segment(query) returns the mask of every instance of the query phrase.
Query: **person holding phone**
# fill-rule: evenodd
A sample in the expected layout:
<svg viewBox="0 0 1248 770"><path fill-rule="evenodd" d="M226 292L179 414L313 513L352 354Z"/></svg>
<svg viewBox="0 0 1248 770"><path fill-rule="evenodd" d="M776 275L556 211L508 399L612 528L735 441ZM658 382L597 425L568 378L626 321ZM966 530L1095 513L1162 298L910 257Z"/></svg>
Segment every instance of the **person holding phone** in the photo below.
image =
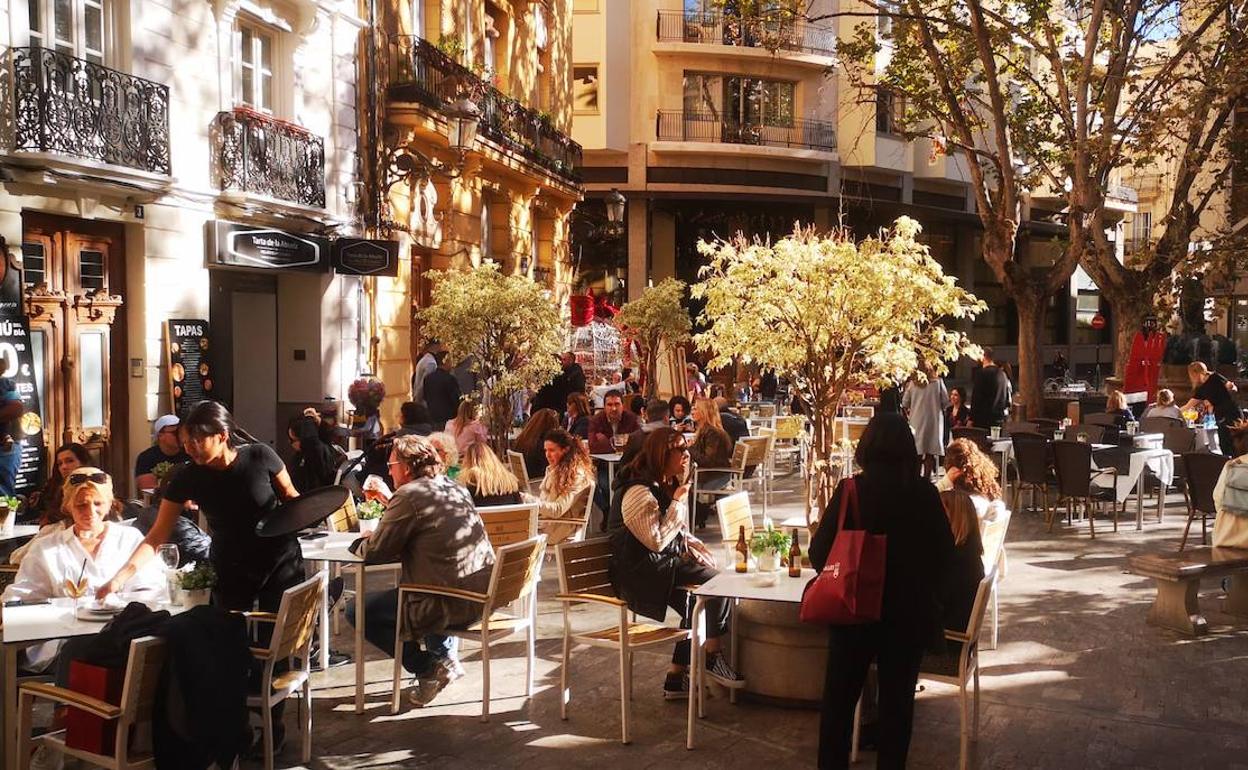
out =
<svg viewBox="0 0 1248 770"><path fill-rule="evenodd" d="M662 622L669 606L679 612L682 628L689 628L692 612L692 595L683 587L705 583L719 573L713 556L703 543L686 531L690 457L685 435L667 426L650 432L613 496L609 520L611 551L609 571L616 593L634 612ZM730 686L741 680L722 653L722 638L728 627L728 601L716 598L706 601L706 673ZM691 645L687 638L676 645L663 687L664 699L688 698Z"/></svg>

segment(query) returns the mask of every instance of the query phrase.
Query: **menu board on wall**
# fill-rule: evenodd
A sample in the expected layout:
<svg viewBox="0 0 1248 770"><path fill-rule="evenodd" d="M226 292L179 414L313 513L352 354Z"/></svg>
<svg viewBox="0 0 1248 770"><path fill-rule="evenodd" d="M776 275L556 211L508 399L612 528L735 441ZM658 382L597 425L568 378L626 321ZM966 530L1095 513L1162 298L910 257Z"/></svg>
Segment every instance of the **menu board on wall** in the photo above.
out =
<svg viewBox="0 0 1248 770"><path fill-rule="evenodd" d="M5 254L0 261L0 376L10 379L14 383L23 407L22 415L8 426L0 426L0 434L9 434L15 442L20 442L20 463L16 477L15 488L17 492L28 492L42 484L44 472L44 445L42 413L36 382L28 321L23 307L21 272L9 257L0 238L0 248L4 248Z"/></svg>
<svg viewBox="0 0 1248 770"><path fill-rule="evenodd" d="M195 404L212 396L213 382L213 370L211 364L211 348L208 321L201 319L172 319L166 322L166 336L169 382L172 412L180 417Z"/></svg>

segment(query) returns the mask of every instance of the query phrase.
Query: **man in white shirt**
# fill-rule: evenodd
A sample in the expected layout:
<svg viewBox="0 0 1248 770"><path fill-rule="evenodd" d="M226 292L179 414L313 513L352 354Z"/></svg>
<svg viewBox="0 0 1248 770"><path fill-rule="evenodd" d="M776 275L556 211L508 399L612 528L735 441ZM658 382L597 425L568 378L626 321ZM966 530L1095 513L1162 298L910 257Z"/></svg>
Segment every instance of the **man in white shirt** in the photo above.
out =
<svg viewBox="0 0 1248 770"><path fill-rule="evenodd" d="M423 391L424 380L429 374L438 368L436 356L446 349L438 340L429 340L426 344L422 355L415 365L412 380L412 401L426 406Z"/></svg>

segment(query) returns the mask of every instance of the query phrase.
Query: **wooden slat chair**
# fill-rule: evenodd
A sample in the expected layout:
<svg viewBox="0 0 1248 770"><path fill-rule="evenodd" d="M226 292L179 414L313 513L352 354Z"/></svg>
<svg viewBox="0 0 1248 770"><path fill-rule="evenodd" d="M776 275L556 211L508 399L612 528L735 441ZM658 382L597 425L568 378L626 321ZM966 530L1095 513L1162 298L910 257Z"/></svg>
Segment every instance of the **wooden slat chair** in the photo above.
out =
<svg viewBox="0 0 1248 770"><path fill-rule="evenodd" d="M978 658L979 646L985 613L995 581L995 567L980 581L967 628L961 631L945 630L945 640L954 644L951 651L939 656L925 656L920 667L919 678L958 686L960 699L960 769L968 768L969 743L978 740L979 702L979 678L980 670ZM973 690L967 691L973 683Z"/></svg>
<svg viewBox="0 0 1248 770"><path fill-rule="evenodd" d="M529 477L524 456L519 452L512 450L508 450L507 455L508 466L516 477L520 485L521 491L533 493L535 487L535 483L539 486L542 480L540 477L535 479Z"/></svg>
<svg viewBox="0 0 1248 770"><path fill-rule="evenodd" d="M284 592L277 613L247 612L242 614L252 623L271 623L273 630L267 648L253 647L251 651L254 659L262 664L259 692L247 697L247 707L259 710L262 730L265 770L273 770L273 731L271 710L274 705L287 699L295 693L299 694L299 723L302 734L301 761L306 764L311 756L312 707L311 700L311 646L322 599L322 575L318 574ZM286 671L274 672L279 662L290 662Z"/></svg>
<svg viewBox="0 0 1248 770"><path fill-rule="evenodd" d="M500 548L535 537L538 533L537 504L521 504L519 505L487 506L478 507L477 511L482 520L490 544L496 551Z"/></svg>
<svg viewBox="0 0 1248 770"><path fill-rule="evenodd" d="M701 467L694 464L689 500L695 502L700 494L720 497L738 493L746 483L753 483L761 486L764 491L764 514L767 510L765 474L758 471L758 466L765 462L768 439L764 437L742 437L735 445L728 467ZM728 474L729 478L726 486L716 489L702 489L698 479L707 474ZM695 505L689 505L690 529L694 524ZM751 466L756 469L754 476L747 478L746 474Z"/></svg>
<svg viewBox="0 0 1248 770"><path fill-rule="evenodd" d="M18 768L29 769L34 742L39 741L53 750L96 766L116 770L144 770L155 767L155 757L149 752L133 753L131 743L133 728L150 723L157 689L166 655L164 640L148 636L133 640L130 645L120 703L114 705L82 693L45 683L28 682L20 685L18 693ZM33 712L35 700L49 701L58 705L71 706L108 721L117 723L111 755L103 755L64 746L64 729L32 739Z"/></svg>
<svg viewBox="0 0 1248 770"><path fill-rule="evenodd" d="M581 644L618 651L619 657L619 675L621 699L621 740L625 745L631 742L630 727L632 692L632 664L634 651L660 645L670 645L689 636L689 631L653 623L630 621L627 604L616 597L608 572L610 556L609 538L601 537L574 543L563 543L556 548L561 593L556 597L563 605L564 628L560 685L561 719L568 720L568 705L570 701L569 670L572 644ZM590 630L572 631L570 610L572 606L587 603L616 608L618 615L615 623Z"/></svg>
<svg viewBox="0 0 1248 770"><path fill-rule="evenodd" d="M982 558L986 574L991 570L995 570L991 596L992 621L991 640L991 649L997 649L999 630L999 584L1005 578L1007 557L1005 547L1005 541L1011 518L1011 512L1007 510L999 514L995 520L983 524L981 535L983 550Z"/></svg>
<svg viewBox="0 0 1248 770"><path fill-rule="evenodd" d="M740 528L744 526L747 543L751 540L754 530L754 523L748 492L739 492L715 501L723 544L735 544L740 534Z"/></svg>
<svg viewBox="0 0 1248 770"><path fill-rule="evenodd" d="M554 518L538 518L538 529L548 537L548 541L557 544L566 540L576 541L583 540L589 527L594 503L594 494L596 490L596 482L591 482L574 503L574 507L583 500L580 506L581 513L578 517ZM552 534L562 535L562 531L568 526L575 526L574 531L566 537L552 537Z"/></svg>
<svg viewBox="0 0 1248 770"><path fill-rule="evenodd" d="M759 427L754 435L759 438L766 438L766 443L762 455L763 459L756 471L756 475L760 475L765 479L764 490L764 507L768 503L772 484L775 478L775 454L777 430L773 427Z"/></svg>
<svg viewBox="0 0 1248 770"><path fill-rule="evenodd" d="M801 415L791 415L777 418L775 430L775 444L772 450L773 460L786 459L792 469L798 472L805 467L807 451L807 442L806 419Z"/></svg>
<svg viewBox="0 0 1248 770"><path fill-rule="evenodd" d="M480 642L483 671L483 691L481 721L488 722L490 702L490 647L494 642L523 630L527 636L526 671L526 697L532 697L536 626L536 595L546 543L544 534L497 549L488 591L482 593L446 586L403 584L399 586L393 674L391 708L392 715L399 713L402 676L402 619L407 598L419 596L435 596L461 599L481 605L481 619L463 628L446 629L445 635ZM509 613L499 609L518 602L521 612Z"/></svg>

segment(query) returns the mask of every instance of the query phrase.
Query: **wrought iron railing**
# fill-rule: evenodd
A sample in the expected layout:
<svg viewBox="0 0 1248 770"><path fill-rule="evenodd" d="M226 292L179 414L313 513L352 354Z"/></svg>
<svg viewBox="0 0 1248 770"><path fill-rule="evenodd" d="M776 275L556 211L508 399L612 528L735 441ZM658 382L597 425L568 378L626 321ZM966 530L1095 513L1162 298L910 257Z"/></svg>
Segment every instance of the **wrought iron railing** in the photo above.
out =
<svg viewBox="0 0 1248 770"><path fill-rule="evenodd" d="M578 169L582 162L582 149L579 144L555 128L548 117L503 94L480 76L453 60L435 46L419 37L401 35L391 37L389 49L390 96L395 99L417 102L438 111L446 109L458 94L467 93L481 109L480 135L522 156L531 162L573 183L580 181Z"/></svg>
<svg viewBox="0 0 1248 770"><path fill-rule="evenodd" d="M36 46L10 49L13 108L13 150L21 152L43 152L131 168L163 175L170 175L169 87L53 50Z"/></svg>
<svg viewBox="0 0 1248 770"><path fill-rule="evenodd" d="M1138 203L1139 199L1138 191L1133 187L1124 184L1112 183L1107 186L1106 198L1110 200L1122 201L1130 204L1134 204Z"/></svg>
<svg viewBox="0 0 1248 770"><path fill-rule="evenodd" d="M323 139L296 125L244 108L237 108L233 111L217 113L210 130L213 159L213 182L222 191L246 192L312 207L322 208L326 205L325 182L325 156Z"/></svg>
<svg viewBox="0 0 1248 770"><path fill-rule="evenodd" d="M659 110L656 121L656 132L658 140L671 141L688 141L798 148L830 151L836 148L834 122L801 119L781 120L745 121L709 111L679 111Z"/></svg>
<svg viewBox="0 0 1248 770"><path fill-rule="evenodd" d="M829 57L835 55L836 35L833 29L804 22L785 16L745 17L714 12L657 11L657 38L659 42L677 42L761 48L777 51L787 51L813 54Z"/></svg>

